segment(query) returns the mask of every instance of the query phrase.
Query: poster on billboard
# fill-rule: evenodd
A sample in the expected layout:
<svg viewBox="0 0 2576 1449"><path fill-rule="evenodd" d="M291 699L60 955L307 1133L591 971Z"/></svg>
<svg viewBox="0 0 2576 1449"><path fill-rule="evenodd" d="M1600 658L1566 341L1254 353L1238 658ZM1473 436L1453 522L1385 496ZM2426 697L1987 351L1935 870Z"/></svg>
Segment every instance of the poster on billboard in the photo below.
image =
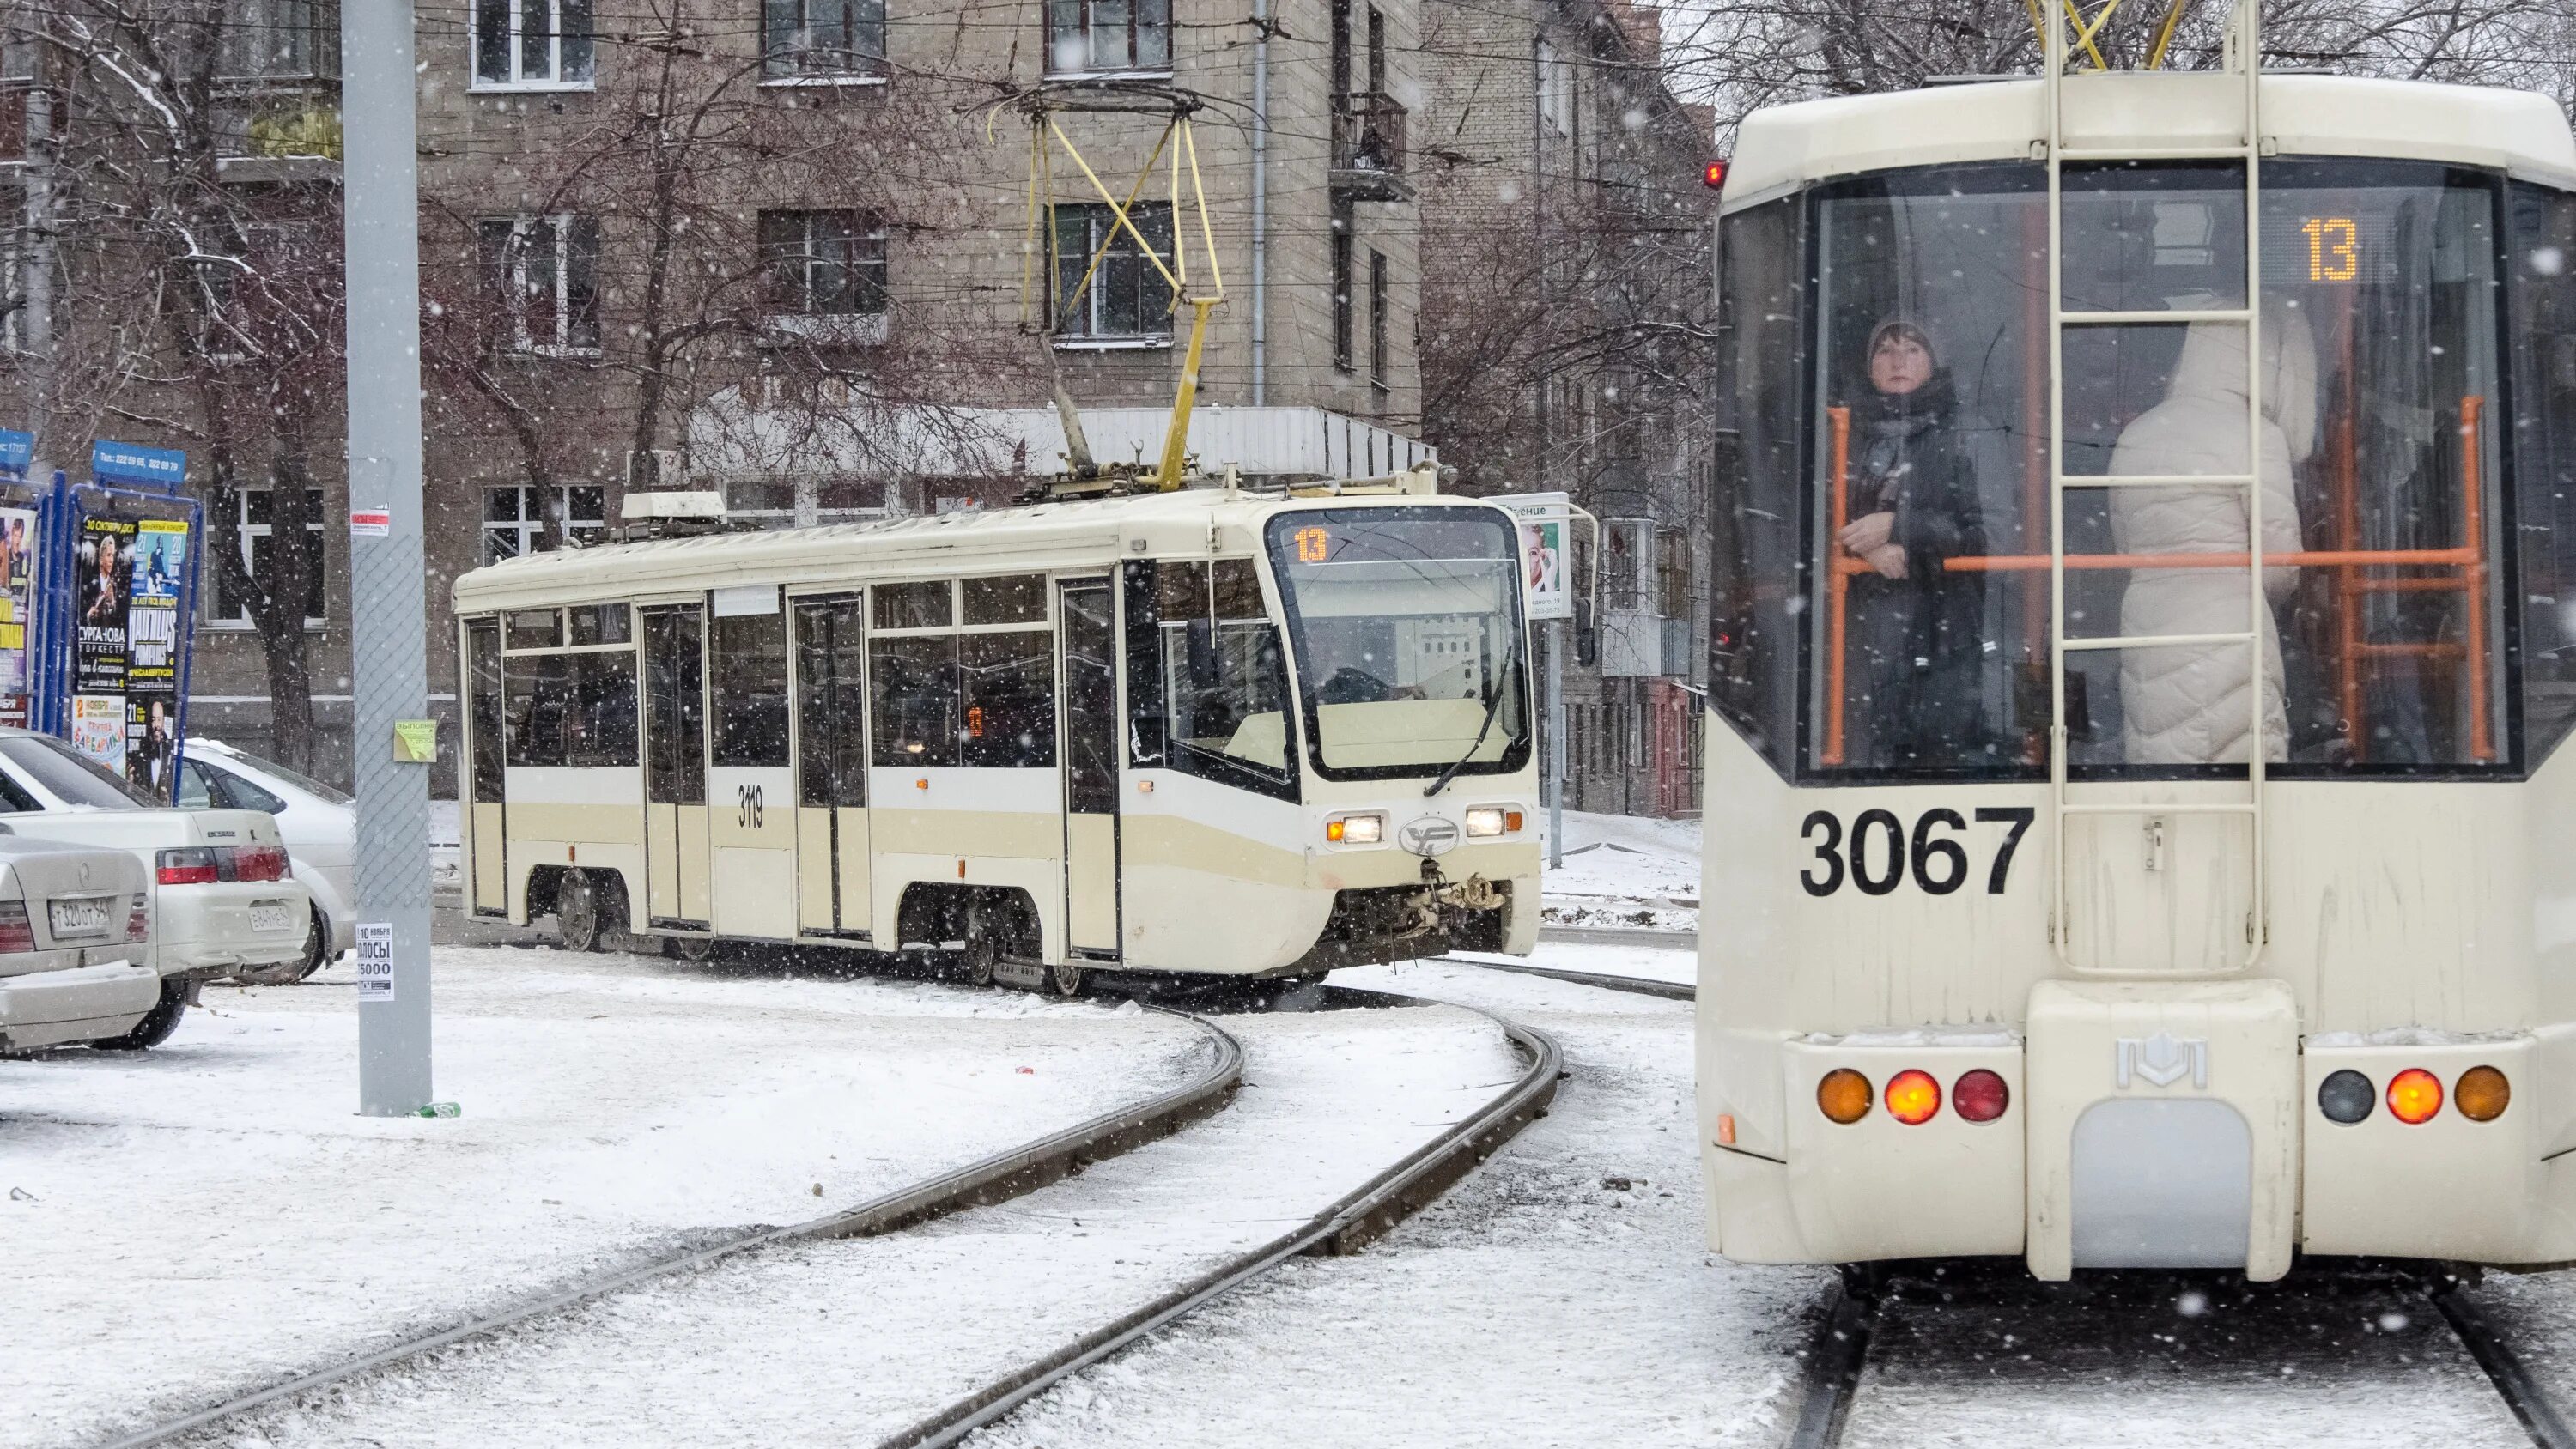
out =
<svg viewBox="0 0 2576 1449"><path fill-rule="evenodd" d="M188 524L176 520L146 519L135 522L128 567L126 699L127 703L126 772L131 784L163 798L169 798L178 687L179 594L188 543Z"/></svg>
<svg viewBox="0 0 2576 1449"><path fill-rule="evenodd" d="M91 518L83 519L74 568L77 614L73 693L77 696L122 696L126 688L129 641L127 619L135 522L126 519Z"/></svg>
<svg viewBox="0 0 2576 1449"><path fill-rule="evenodd" d="M1568 527L1571 517L1570 496L1562 491L1491 497L1489 501L1511 512L1520 523L1525 559L1525 596L1527 617L1533 620L1571 619L1574 615L1573 598L1569 585L1572 568L1568 551Z"/></svg>
<svg viewBox="0 0 2576 1449"><path fill-rule="evenodd" d="M71 743L77 751L106 769L121 774L125 771L126 722L127 706L123 696L80 696L71 699Z"/></svg>
<svg viewBox="0 0 2576 1449"><path fill-rule="evenodd" d="M34 663L30 634L36 600L35 545L38 536L37 515L29 508L0 508L0 725L23 727L29 720L30 697L34 688Z"/></svg>

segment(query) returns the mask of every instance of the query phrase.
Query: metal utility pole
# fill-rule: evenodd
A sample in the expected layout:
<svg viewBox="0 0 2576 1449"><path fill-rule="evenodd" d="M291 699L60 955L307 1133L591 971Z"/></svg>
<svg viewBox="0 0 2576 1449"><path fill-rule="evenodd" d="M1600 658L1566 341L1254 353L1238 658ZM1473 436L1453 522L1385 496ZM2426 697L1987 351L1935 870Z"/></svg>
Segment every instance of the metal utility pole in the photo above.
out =
<svg viewBox="0 0 2576 1449"><path fill-rule="evenodd" d="M53 92L41 85L26 92L23 190L28 231L19 345L35 362L36 417L31 425L40 435L40 444L49 449L57 444L51 433L51 416L57 393L52 320L55 258Z"/></svg>
<svg viewBox="0 0 2576 1449"><path fill-rule="evenodd" d="M355 864L360 964L360 1112L372 1116L408 1115L432 1102L427 766L397 755L398 725L427 715L414 37L413 0L361 0L342 9L342 84L347 313L347 397L353 593L354 747L358 818Z"/></svg>

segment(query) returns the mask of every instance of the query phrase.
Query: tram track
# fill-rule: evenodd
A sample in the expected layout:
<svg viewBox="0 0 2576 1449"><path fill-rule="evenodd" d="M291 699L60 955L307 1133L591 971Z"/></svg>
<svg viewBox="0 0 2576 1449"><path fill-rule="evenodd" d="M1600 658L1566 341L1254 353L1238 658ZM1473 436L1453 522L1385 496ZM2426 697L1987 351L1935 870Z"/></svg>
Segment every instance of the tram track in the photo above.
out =
<svg viewBox="0 0 2576 1449"><path fill-rule="evenodd" d="M1794 1393L1794 1416L1780 1442L1784 1449L1841 1449L1855 1410L1864 1401L1870 1368L1884 1365L1891 1335L1885 1331L1899 1276L1852 1269L1817 1302L1813 1328ZM2566 1412L2529 1369L2507 1335L2467 1293L2471 1278L2437 1267L2428 1274L2383 1275L2366 1270L2322 1276L2335 1285L2391 1283L2396 1301L2411 1305L2425 1321L2440 1319L2531 1444L2540 1449L2576 1449L2576 1436ZM2064 1285L2031 1285L2043 1292Z"/></svg>
<svg viewBox="0 0 2576 1449"><path fill-rule="evenodd" d="M1151 1005L1145 1008L1190 1021L1202 1031L1211 1056L1204 1068L1183 1083L933 1177L799 1223L737 1230L722 1239L686 1249L277 1382L107 1442L106 1449L137 1449L173 1443L250 1414L354 1379L392 1369L442 1350L489 1338L682 1273L701 1271L740 1257L795 1244L886 1235L956 1212L1022 1197L1099 1162L1161 1139L1226 1106L1242 1085L1245 1058L1240 1040L1204 1015Z"/></svg>

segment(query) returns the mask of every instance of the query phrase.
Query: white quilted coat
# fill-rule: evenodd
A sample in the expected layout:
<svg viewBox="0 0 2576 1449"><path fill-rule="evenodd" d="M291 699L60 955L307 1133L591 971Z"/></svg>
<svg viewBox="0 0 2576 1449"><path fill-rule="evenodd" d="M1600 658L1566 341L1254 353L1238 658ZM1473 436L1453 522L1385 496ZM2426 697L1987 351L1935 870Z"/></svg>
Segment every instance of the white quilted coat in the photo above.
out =
<svg viewBox="0 0 2576 1449"><path fill-rule="evenodd" d="M2248 650L2235 643L2120 650L2125 760L2133 764L2200 764L2247 761L2253 714ZM2165 401L2137 418L2120 436L2109 471L2115 475L2243 474L2248 404L2246 348L2242 329L2232 324L2191 324ZM2293 552L2303 547L2291 469L2314 443L2315 359L2313 335L2300 319L2267 319L2265 405L2259 440L2265 553ZM2121 553L2245 552L2248 538L2246 491L2238 486L2108 489L2115 545ZM2119 632L2126 636L2239 632L2248 628L2248 578L2242 569L2163 569L2132 571L2123 599ZM2282 664L2273 607L2264 607L2255 622L2264 652L2264 757L2279 761L2288 752ZM2295 584L2296 570L2275 567L2264 572L2265 593L2276 606Z"/></svg>

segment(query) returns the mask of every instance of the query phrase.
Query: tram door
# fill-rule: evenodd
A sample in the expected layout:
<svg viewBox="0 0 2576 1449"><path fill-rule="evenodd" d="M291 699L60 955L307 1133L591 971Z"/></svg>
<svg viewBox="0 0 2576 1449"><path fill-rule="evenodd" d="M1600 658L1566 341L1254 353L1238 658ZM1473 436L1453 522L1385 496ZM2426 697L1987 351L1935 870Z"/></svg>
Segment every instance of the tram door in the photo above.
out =
<svg viewBox="0 0 2576 1449"><path fill-rule="evenodd" d="M470 758L463 828L471 870L470 889L472 911L479 915L505 916L508 910L505 823L504 713L500 631L497 620L479 620L467 626L466 643L470 697L467 708Z"/></svg>
<svg viewBox="0 0 2576 1449"><path fill-rule="evenodd" d="M650 924L706 930L711 917L709 898L710 854L705 745L704 610L698 605L642 611L645 680L646 841L647 917Z"/></svg>
<svg viewBox="0 0 2576 1449"><path fill-rule="evenodd" d="M1117 957L1120 939L1120 904L1118 884L1118 791L1119 715L1116 696L1117 634L1108 579L1063 580L1059 585L1061 738L1064 742L1064 803L1068 941L1072 949L1096 957Z"/></svg>
<svg viewBox="0 0 2576 1449"><path fill-rule="evenodd" d="M870 919L870 843L865 791L868 765L864 674L865 652L863 595L852 594L794 600L797 706L797 790L798 929L801 934L868 938Z"/></svg>

